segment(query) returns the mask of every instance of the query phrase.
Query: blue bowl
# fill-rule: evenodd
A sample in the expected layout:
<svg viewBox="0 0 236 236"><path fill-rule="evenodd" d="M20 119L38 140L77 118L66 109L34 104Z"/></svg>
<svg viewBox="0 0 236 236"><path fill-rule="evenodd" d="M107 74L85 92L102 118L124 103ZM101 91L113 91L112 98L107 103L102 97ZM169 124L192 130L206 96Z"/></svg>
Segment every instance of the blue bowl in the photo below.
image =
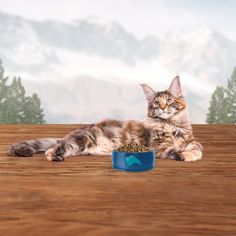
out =
<svg viewBox="0 0 236 236"><path fill-rule="evenodd" d="M154 168L155 166L155 154L153 150L152 151L146 152L125 152L113 151L112 154L112 167L117 170L123 171L134 172L138 172L150 170Z"/></svg>

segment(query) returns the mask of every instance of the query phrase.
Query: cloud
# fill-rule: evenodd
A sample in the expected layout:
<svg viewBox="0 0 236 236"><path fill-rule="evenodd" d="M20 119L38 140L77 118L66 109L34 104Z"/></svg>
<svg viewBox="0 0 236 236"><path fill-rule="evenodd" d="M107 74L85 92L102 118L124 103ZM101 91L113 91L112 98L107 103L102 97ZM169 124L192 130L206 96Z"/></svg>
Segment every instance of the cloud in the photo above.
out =
<svg viewBox="0 0 236 236"><path fill-rule="evenodd" d="M220 32L236 40L236 34L234 29L236 3L232 0L227 0L227 2L220 0L213 1L211 0L201 1L189 0L122 0L118 1L104 0L69 0L71 1L63 0L52 1L44 0L39 1L37 0L0 0L0 10L12 14L19 15L26 18L37 20L43 20L50 19L69 23L74 19L81 19L94 16L110 21L115 21L125 26L126 30L133 32L135 36L141 38L149 34L159 35L161 33L176 30L188 30L194 27L209 26L216 28Z"/></svg>

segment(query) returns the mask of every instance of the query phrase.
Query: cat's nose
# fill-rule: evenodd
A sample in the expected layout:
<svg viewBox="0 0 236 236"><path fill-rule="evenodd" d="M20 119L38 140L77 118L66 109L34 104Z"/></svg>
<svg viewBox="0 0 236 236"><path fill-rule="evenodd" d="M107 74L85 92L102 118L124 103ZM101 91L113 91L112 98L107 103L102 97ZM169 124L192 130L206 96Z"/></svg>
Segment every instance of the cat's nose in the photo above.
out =
<svg viewBox="0 0 236 236"><path fill-rule="evenodd" d="M161 108L164 112L164 110L166 106L162 105L160 105L160 110Z"/></svg>

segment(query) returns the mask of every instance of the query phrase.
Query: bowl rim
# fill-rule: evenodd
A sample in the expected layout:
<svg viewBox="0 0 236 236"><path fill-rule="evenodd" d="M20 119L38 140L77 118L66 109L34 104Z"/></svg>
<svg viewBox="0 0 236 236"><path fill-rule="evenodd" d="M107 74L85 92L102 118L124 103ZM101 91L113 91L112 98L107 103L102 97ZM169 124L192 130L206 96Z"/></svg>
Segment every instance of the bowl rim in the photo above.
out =
<svg viewBox="0 0 236 236"><path fill-rule="evenodd" d="M154 149L149 150L151 151L141 152L125 152L113 150L112 153L121 153L134 154L139 154L150 153L154 153L155 152Z"/></svg>

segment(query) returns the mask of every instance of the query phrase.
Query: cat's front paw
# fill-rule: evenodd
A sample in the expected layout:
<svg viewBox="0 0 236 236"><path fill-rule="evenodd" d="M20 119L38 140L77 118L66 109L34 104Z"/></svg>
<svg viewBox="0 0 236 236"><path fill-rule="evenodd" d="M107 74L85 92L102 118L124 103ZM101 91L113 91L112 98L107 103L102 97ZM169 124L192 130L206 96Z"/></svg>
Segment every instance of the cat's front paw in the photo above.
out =
<svg viewBox="0 0 236 236"><path fill-rule="evenodd" d="M65 154L65 150L64 145L63 145L59 143L60 144L58 144L47 150L45 154L47 159L50 161L64 161Z"/></svg>
<svg viewBox="0 0 236 236"><path fill-rule="evenodd" d="M183 161L190 162L200 160L202 156L202 152L197 150L193 150L191 151L183 151L180 156L181 156L181 160Z"/></svg>

